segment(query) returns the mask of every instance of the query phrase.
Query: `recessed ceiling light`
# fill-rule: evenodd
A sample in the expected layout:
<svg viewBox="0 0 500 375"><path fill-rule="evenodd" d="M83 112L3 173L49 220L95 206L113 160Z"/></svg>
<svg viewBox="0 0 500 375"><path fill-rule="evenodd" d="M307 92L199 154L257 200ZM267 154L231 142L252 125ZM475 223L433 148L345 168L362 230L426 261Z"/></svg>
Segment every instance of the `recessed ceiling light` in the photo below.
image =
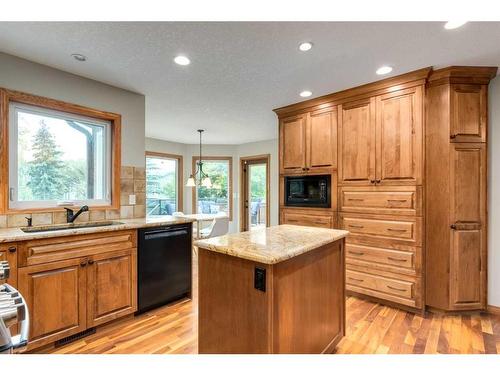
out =
<svg viewBox="0 0 500 375"><path fill-rule="evenodd" d="M467 23L467 21L449 21L445 23L444 28L449 30L451 29L455 29L460 27Z"/></svg>
<svg viewBox="0 0 500 375"><path fill-rule="evenodd" d="M299 50L304 52L309 50L312 49L313 45L311 42L304 42L299 45Z"/></svg>
<svg viewBox="0 0 500 375"><path fill-rule="evenodd" d="M380 75L384 75L390 73L393 69L392 67L388 66L383 66L378 69L377 68L376 74Z"/></svg>
<svg viewBox="0 0 500 375"><path fill-rule="evenodd" d="M86 56L85 56L81 54L75 53L76 54L71 54L72 57L76 60L80 62L83 62L87 60Z"/></svg>
<svg viewBox="0 0 500 375"><path fill-rule="evenodd" d="M308 90L303 90L305 91L300 92L300 96L303 97L308 97L312 95L312 92Z"/></svg>
<svg viewBox="0 0 500 375"><path fill-rule="evenodd" d="M183 66L191 64L190 63L190 59L188 57L181 55L174 57L174 62L179 65L183 65Z"/></svg>

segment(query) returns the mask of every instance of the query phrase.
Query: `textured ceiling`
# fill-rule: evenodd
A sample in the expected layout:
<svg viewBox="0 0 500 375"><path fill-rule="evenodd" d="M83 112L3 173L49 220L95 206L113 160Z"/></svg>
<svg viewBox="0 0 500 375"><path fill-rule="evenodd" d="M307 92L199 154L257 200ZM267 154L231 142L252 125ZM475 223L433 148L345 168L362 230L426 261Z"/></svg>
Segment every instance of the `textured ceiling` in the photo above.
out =
<svg viewBox="0 0 500 375"><path fill-rule="evenodd" d="M264 23L208 22L179 23L73 22L20 23L0 22L0 51L146 95L146 136L186 143L197 143L197 128L206 128L204 139L207 143L238 144L277 137L276 119L271 109L302 100L297 93L305 89L311 90L314 97L380 79L374 71L383 64L394 66L393 75L432 65L438 67L450 65L500 65L500 23L469 23L457 30L445 30L440 22L411 23L273 22ZM192 60L191 65L183 67L173 63L172 58L182 52ZM312 41L315 47L307 53L299 52L297 47L301 41ZM89 59L81 64L70 57L72 53L83 53Z"/></svg>

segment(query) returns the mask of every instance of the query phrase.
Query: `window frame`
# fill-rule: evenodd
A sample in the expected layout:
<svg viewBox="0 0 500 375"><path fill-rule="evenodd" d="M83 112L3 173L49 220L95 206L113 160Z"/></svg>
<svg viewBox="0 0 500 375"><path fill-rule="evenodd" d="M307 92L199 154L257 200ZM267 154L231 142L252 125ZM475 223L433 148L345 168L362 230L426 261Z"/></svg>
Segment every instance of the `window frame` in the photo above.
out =
<svg viewBox="0 0 500 375"><path fill-rule="evenodd" d="M0 212L6 214L14 213L63 211L64 207L51 204L39 206L35 205L28 207L11 207L9 190L10 186L10 173L9 154L11 141L9 135L11 103L17 103L48 110L67 113L75 116L80 116L110 123L110 147L109 176L105 176L109 179L111 197L110 203L92 202L87 203L93 209L120 209L120 182L121 160L121 115L113 113L90 108L57 100L12 90L0 88L0 133L1 137L0 150ZM74 201L75 205L81 201Z"/></svg>
<svg viewBox="0 0 500 375"><path fill-rule="evenodd" d="M9 207L16 210L25 209L33 209L51 207L56 208L65 205L74 205L105 206L111 204L111 122L103 120L69 113L16 102L10 102L9 107L9 168L9 194L11 193L10 189L17 187L12 195L13 199L9 196ZM42 201L38 200L26 201L18 201L19 188L18 181L19 166L18 161L18 139L17 134L18 128L18 124L16 116L19 111L32 114L49 116L61 119L70 118L94 123L94 124L103 126L105 135L104 156L104 178L105 196L103 199L59 200L50 200Z"/></svg>
<svg viewBox="0 0 500 375"><path fill-rule="evenodd" d="M233 158L232 156L206 156L201 158L204 162L209 161L222 161L220 160L228 161L229 176L228 185L229 185L228 190L229 217L229 221L232 221L233 215L233 168L232 164ZM198 205L197 202L197 188L196 186L192 188L192 210L194 214L196 214ZM196 162L199 160L199 156L192 156L192 174L194 174L196 170Z"/></svg>
<svg viewBox="0 0 500 375"><path fill-rule="evenodd" d="M183 157L182 155L167 153L158 152L146 151L145 156L145 162L148 157L168 159L173 159L177 160L177 211L183 211ZM146 171L146 184L147 186L147 168ZM146 193L145 199L147 199L147 188Z"/></svg>

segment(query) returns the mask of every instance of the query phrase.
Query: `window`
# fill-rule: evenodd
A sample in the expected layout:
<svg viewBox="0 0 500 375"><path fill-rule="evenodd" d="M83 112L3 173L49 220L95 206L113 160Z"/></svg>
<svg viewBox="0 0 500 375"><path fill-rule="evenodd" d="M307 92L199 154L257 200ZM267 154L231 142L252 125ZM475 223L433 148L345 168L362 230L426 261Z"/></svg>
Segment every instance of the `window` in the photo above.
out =
<svg viewBox="0 0 500 375"><path fill-rule="evenodd" d="M203 160L203 171L210 177L212 184L212 188L207 188L197 185L193 190L193 209L195 213L200 213L215 214L220 212L226 213L232 221L232 157L209 157ZM199 157L193 157L193 174L196 169L196 163Z"/></svg>
<svg viewBox="0 0 500 375"><path fill-rule="evenodd" d="M182 156L176 155L147 152L146 155L146 212L147 216L170 215L177 211L182 211Z"/></svg>
<svg viewBox="0 0 500 375"><path fill-rule="evenodd" d="M70 204L98 206L111 206L112 180L111 176L112 134L112 122L36 106L12 102L9 106L9 208L16 209L47 208Z"/></svg>

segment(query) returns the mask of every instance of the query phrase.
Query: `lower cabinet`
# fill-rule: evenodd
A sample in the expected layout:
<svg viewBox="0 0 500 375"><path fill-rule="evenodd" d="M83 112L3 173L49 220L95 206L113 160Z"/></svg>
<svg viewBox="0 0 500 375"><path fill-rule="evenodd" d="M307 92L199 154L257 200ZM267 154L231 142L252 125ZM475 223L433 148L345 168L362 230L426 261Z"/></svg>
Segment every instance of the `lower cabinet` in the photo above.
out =
<svg viewBox="0 0 500 375"><path fill-rule="evenodd" d="M86 282L87 276L85 259L81 258L67 260L26 267L18 269L18 282L19 290L24 297L28 305L30 314L30 347L36 347L82 331L86 329Z"/></svg>
<svg viewBox="0 0 500 375"><path fill-rule="evenodd" d="M136 234L132 232L118 232L114 235L115 241L113 245L105 244L111 241L109 237L101 234L102 238L94 235L65 238L63 245L55 245L61 239L55 239L53 244L48 240L37 240L30 243L21 245L20 263L28 265L18 268L18 289L26 299L30 313L30 337L29 350L48 344L126 315L132 314L137 308L137 249L135 243ZM51 249L35 259L33 254L41 249ZM65 256L72 258L54 261L52 259ZM56 250L62 246L64 247L63 251ZM101 246L96 245L101 239ZM75 253L81 256L74 257Z"/></svg>
<svg viewBox="0 0 500 375"><path fill-rule="evenodd" d="M336 228L336 213L325 211L317 210L319 211L295 209L281 209L281 214L280 223L285 224L307 226L325 228Z"/></svg>
<svg viewBox="0 0 500 375"><path fill-rule="evenodd" d="M136 278L137 258L135 253L129 250L101 254L88 260L87 279L87 326L92 327L134 312L136 309Z"/></svg>

